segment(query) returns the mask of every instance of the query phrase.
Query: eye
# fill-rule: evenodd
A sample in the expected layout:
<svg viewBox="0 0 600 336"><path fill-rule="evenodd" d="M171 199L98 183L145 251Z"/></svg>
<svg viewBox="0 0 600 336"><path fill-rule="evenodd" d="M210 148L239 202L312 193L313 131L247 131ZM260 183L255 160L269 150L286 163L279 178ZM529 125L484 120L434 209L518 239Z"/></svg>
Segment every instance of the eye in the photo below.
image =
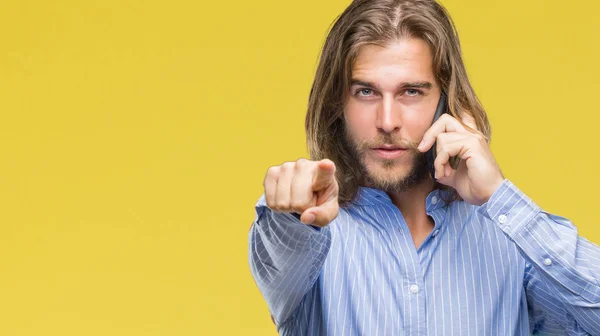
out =
<svg viewBox="0 0 600 336"><path fill-rule="evenodd" d="M413 97L417 96L422 94L422 92L418 90L414 89L407 89L405 92L408 96Z"/></svg>
<svg viewBox="0 0 600 336"><path fill-rule="evenodd" d="M356 94L360 96L369 96L373 95L373 90L368 88L361 88L356 91Z"/></svg>

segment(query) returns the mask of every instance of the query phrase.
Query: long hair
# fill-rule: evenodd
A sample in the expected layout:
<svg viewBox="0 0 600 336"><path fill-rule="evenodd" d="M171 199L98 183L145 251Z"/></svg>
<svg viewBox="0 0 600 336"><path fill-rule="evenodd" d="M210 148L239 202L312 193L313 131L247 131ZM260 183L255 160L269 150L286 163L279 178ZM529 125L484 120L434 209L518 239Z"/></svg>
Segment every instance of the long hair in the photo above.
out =
<svg viewBox="0 0 600 336"><path fill-rule="evenodd" d="M388 43L404 38L418 38L426 42L431 50L433 57L433 71L440 87L447 94L449 112L460 121L459 112L471 115L474 119L478 129L490 142L491 136L491 129L488 118L469 81L462 58L459 39L453 22L445 8L434 0L354 0L334 22L325 41L310 93L305 125L308 149L312 160L331 159L336 165L336 178L339 184L339 202L341 206L346 205L356 197L362 173L358 162L354 162L350 147L345 140L343 111L350 85L352 67L362 46L369 45L384 46ZM459 200L460 196L454 189L437 183L438 188L446 190L446 201Z"/></svg>

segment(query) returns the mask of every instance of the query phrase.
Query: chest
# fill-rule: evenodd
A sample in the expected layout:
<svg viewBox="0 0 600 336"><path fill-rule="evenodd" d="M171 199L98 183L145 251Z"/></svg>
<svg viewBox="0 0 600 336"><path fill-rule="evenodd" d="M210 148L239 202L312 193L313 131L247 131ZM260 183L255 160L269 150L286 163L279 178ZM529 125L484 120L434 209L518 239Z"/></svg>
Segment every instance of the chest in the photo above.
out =
<svg viewBox="0 0 600 336"><path fill-rule="evenodd" d="M396 330L444 328L438 331L453 330L460 335L466 328L494 333L511 330L524 314L523 274L525 263L513 243L499 230L474 218L464 222L439 223L417 250L409 233L399 217L389 221L387 226L358 221L346 226L332 228L332 245L319 279L321 296L329 315L355 316L357 324L365 313L378 314L377 323L390 323Z"/></svg>

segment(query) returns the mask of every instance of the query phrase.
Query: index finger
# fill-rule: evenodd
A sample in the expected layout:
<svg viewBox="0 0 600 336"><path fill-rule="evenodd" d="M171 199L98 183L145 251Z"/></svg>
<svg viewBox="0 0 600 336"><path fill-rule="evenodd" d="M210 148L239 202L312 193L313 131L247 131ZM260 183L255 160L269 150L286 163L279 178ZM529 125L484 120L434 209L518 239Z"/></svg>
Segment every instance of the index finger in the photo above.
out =
<svg viewBox="0 0 600 336"><path fill-rule="evenodd" d="M471 128L468 131L474 132L482 136L487 141L489 141L489 137L487 136L483 133L482 132L477 125L475 118L471 115L466 113L462 113L460 116L463 124L467 126L467 128Z"/></svg>
<svg viewBox="0 0 600 336"><path fill-rule="evenodd" d="M444 114L426 131L418 148L422 152L427 151L434 143L440 133L451 132L456 132L465 131L464 126L457 120L449 114Z"/></svg>
<svg viewBox="0 0 600 336"><path fill-rule="evenodd" d="M321 190L327 187L332 181L335 177L334 176L336 168L334 162L328 159L325 159L318 162L316 171L313 180L313 190L316 191Z"/></svg>

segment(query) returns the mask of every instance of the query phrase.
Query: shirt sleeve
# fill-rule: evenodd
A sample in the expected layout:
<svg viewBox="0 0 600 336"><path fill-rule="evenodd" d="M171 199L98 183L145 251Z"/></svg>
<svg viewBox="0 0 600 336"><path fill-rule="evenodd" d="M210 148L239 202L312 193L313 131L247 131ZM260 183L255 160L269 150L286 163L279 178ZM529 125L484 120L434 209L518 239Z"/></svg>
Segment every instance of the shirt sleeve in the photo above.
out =
<svg viewBox="0 0 600 336"><path fill-rule="evenodd" d="M600 247L578 235L577 228L568 219L545 212L513 184L508 180L504 180L502 184L487 202L477 210L481 214L496 223L499 227L517 247L527 262L524 283L527 296L531 321L541 330L557 324L569 334L580 334L584 332L595 335L600 335Z"/></svg>
<svg viewBox="0 0 600 336"><path fill-rule="evenodd" d="M330 247L331 240L328 226L321 229L312 226L303 224L298 217L290 213L278 213L270 210L267 206L263 195L255 206L256 216L249 233L249 262L252 275L261 293L265 299L275 323L279 326L290 317L305 295L312 287L318 277Z"/></svg>

